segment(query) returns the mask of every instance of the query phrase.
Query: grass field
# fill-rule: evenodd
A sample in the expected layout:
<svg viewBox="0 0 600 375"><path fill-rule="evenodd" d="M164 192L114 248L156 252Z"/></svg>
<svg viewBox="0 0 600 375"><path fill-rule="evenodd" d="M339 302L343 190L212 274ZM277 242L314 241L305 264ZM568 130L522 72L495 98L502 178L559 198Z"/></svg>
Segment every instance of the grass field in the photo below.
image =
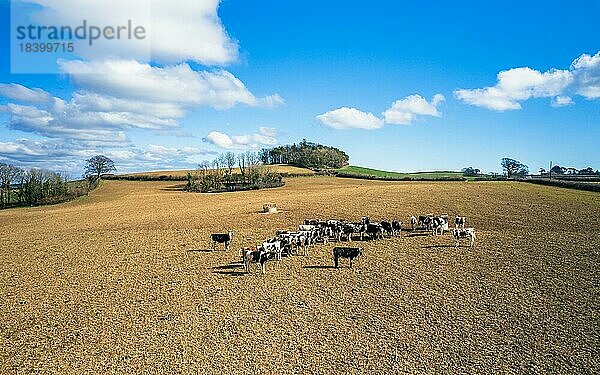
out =
<svg viewBox="0 0 600 375"><path fill-rule="evenodd" d="M176 182L106 181L87 198L55 206L0 211L0 374L47 373L73 374L90 373L295 373L318 374L345 373L600 373L599 304L600 194L513 182L413 182L399 183L320 177L290 179L284 188L224 194L197 194L178 191ZM410 215L429 212L465 215L478 232L475 247L454 249L451 237L410 236L363 243L366 255L355 262L355 268L332 269L331 245L314 248L308 257L298 256L267 264L267 275L244 275L235 250L207 252L209 232L235 231L233 248L254 244L281 229L292 229L305 218L399 218L406 222ZM275 202L283 212L271 215L259 214L264 202Z"/></svg>
<svg viewBox="0 0 600 375"><path fill-rule="evenodd" d="M428 179L451 178L462 178L463 174L460 172L447 171L425 172L405 173L391 172L368 168L355 166L348 166L337 170L339 172L361 176L370 176L380 178L401 179L405 178L418 179Z"/></svg>

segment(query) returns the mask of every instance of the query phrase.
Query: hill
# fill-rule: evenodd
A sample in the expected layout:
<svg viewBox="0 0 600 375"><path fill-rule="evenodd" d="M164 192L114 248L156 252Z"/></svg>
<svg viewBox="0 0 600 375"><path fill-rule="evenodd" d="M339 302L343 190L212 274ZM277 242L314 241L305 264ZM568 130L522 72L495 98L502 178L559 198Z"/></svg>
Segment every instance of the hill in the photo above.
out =
<svg viewBox="0 0 600 375"><path fill-rule="evenodd" d="M396 180L464 180L465 178L461 172L451 171L436 171L426 172L404 173L384 171L380 170L356 166L349 166L335 170L336 174L340 177L367 178L368 179Z"/></svg>

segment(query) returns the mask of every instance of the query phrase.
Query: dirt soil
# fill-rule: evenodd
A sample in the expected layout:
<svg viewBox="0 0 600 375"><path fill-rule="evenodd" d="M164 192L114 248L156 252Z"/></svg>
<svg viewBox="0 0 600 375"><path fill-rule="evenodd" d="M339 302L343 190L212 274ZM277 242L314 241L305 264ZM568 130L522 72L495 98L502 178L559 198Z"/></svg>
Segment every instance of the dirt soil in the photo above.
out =
<svg viewBox="0 0 600 375"><path fill-rule="evenodd" d="M284 188L224 194L198 194L178 191L176 182L107 181L90 196L56 206L0 211L0 374L56 373L65 374L98 373L267 373L288 374L377 373L600 373L600 271L600 194L513 182L388 182L318 177L288 179ZM295 256L267 264L267 275L244 274L236 249L258 243L279 229L293 229L306 218L397 219L407 222L411 214L463 214L477 231L476 246L455 248L449 233L439 237L404 232L402 238L355 243L365 248L365 256L357 259L353 268L332 268L331 244L312 248L308 257ZM209 252L209 233L234 231L233 249ZM265 202L276 203L281 212L270 215L259 214Z"/></svg>

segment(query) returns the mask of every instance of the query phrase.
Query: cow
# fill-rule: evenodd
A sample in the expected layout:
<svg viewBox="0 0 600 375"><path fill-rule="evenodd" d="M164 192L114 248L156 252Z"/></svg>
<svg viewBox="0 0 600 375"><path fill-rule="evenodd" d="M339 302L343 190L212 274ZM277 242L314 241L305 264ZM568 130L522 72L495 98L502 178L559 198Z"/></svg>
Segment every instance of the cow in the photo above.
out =
<svg viewBox="0 0 600 375"><path fill-rule="evenodd" d="M352 235L356 232L360 232L360 226L355 224L349 223L347 223L342 225L338 233L338 242L341 242L342 237L346 237L348 241L352 241Z"/></svg>
<svg viewBox="0 0 600 375"><path fill-rule="evenodd" d="M392 235L396 236L397 235L401 237L402 233L402 222L395 220L393 221L392 222Z"/></svg>
<svg viewBox="0 0 600 375"><path fill-rule="evenodd" d="M350 268L352 268L352 261L359 256L363 256L363 248L359 247L335 247L333 250L333 259L335 268L338 268L339 264L339 258L349 258L350 262Z"/></svg>
<svg viewBox="0 0 600 375"><path fill-rule="evenodd" d="M282 258L282 242L275 238L266 241L262 243L262 248L266 251L273 254L276 260L281 260Z"/></svg>
<svg viewBox="0 0 600 375"><path fill-rule="evenodd" d="M475 232L475 228L470 228L462 229L456 228L454 229L453 230L453 236L455 240L455 249L456 247L457 249L460 244L460 239L462 238L466 238L470 239L470 247L472 247L476 238Z"/></svg>
<svg viewBox="0 0 600 375"><path fill-rule="evenodd" d="M247 273L251 273L251 264L253 263L257 265L260 269L262 274L265 274L266 268L266 263L273 255L261 247L257 248L246 248L242 249L242 256L245 269Z"/></svg>
<svg viewBox="0 0 600 375"><path fill-rule="evenodd" d="M459 228L459 227L464 230L465 226L467 220L466 217L456 216L455 221L455 228Z"/></svg>
<svg viewBox="0 0 600 375"><path fill-rule="evenodd" d="M414 231L417 224L417 218L415 216L411 216L410 219L411 226L411 230Z"/></svg>
<svg viewBox="0 0 600 375"><path fill-rule="evenodd" d="M233 239L233 232L229 232L227 233L223 233L211 234L210 238L212 243L212 248L213 252L216 248L218 242L220 244L224 244L225 251L226 250L228 250L231 243Z"/></svg>
<svg viewBox="0 0 600 375"><path fill-rule="evenodd" d="M379 224L375 223L371 223L366 225L366 233L371 239L376 240L379 238L383 239L384 237L384 231L383 227Z"/></svg>
<svg viewBox="0 0 600 375"><path fill-rule="evenodd" d="M308 224L302 224L304 225L299 225L298 230L302 232L305 231L312 231L316 229L316 225Z"/></svg>
<svg viewBox="0 0 600 375"><path fill-rule="evenodd" d="M387 221L381 221L380 224L384 231L386 233L390 236L393 236L393 230L392 223L391 223Z"/></svg>
<svg viewBox="0 0 600 375"><path fill-rule="evenodd" d="M443 217L436 217L432 218L430 226L432 231L432 235L443 235L445 227L447 223L446 219Z"/></svg>

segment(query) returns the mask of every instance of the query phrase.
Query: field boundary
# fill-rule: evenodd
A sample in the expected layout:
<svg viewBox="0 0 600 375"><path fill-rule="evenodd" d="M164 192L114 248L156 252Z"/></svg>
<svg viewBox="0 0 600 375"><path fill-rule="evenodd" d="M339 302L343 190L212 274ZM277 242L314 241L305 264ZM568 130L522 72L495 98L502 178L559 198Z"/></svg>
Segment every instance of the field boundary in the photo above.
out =
<svg viewBox="0 0 600 375"><path fill-rule="evenodd" d="M517 181L530 183L535 184L550 186L572 189L588 191L596 192L600 192L600 183L596 184L592 183L581 182L565 180L545 179L520 179L515 181Z"/></svg>
<svg viewBox="0 0 600 375"><path fill-rule="evenodd" d="M337 172L333 175L340 178L348 178L369 180L382 181L389 181L408 182L413 181L434 182L438 181L439 182L465 182L469 180L464 177L434 177L436 178L428 177L411 177L407 176L403 177L379 176L360 174L356 173L342 172Z"/></svg>

